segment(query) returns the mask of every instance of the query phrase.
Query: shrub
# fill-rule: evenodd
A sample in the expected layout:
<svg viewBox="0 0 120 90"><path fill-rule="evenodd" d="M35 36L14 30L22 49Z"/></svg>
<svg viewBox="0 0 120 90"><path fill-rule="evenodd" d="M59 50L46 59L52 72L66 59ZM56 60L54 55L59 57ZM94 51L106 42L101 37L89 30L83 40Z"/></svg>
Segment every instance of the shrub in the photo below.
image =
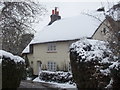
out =
<svg viewBox="0 0 120 90"><path fill-rule="evenodd" d="M118 89L118 85L120 85L119 79L120 73L119 74L120 68L117 67L120 65L120 64L115 58L110 50L107 46L107 43L106 43L102 41L94 40L84 39L84 38L79 41L76 41L78 42L72 44L70 48L70 58L72 70L73 75L73 79L74 79L78 88L78 89L83 90L90 88L95 89L111 89L117 87Z"/></svg>
<svg viewBox="0 0 120 90"><path fill-rule="evenodd" d="M22 78L24 67L24 60L21 58L17 56L13 56L13 55L9 53L4 51L0 51L2 54L0 57L2 57L2 89L9 88L15 88L19 87L20 83L20 82Z"/></svg>
<svg viewBox="0 0 120 90"><path fill-rule="evenodd" d="M31 80L34 79L33 70L33 68L29 67L28 67L24 69L23 73L22 80L27 80L27 78L30 78Z"/></svg>
<svg viewBox="0 0 120 90"><path fill-rule="evenodd" d="M42 71L39 77L41 80L52 82L50 81L54 82L63 83L69 82L71 85L73 83L72 74L69 72L59 72L61 71L57 72L45 71Z"/></svg>

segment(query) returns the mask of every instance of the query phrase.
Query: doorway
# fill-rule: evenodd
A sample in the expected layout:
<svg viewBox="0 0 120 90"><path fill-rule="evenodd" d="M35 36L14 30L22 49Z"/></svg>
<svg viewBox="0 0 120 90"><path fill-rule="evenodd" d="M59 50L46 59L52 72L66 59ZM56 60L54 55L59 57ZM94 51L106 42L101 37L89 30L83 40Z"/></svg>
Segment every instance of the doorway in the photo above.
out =
<svg viewBox="0 0 120 90"><path fill-rule="evenodd" d="M42 70L41 65L42 67L42 62L41 61L37 61L37 66L38 74L39 76Z"/></svg>

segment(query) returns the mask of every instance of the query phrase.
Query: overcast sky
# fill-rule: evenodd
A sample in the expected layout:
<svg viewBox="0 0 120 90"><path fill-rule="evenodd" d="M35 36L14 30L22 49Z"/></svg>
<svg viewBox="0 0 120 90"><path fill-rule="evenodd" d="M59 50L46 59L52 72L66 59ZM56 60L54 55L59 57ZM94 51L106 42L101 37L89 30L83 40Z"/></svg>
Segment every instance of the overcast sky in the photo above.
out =
<svg viewBox="0 0 120 90"><path fill-rule="evenodd" d="M39 1L40 5L41 4L48 10L47 15L43 17L42 21L40 21L40 23L35 24L34 27L36 31L38 31L42 30L42 28L48 24L50 20L50 17L52 9L54 9L54 7L58 7L60 16L63 18L65 18L77 16L81 13L83 12L87 12L90 13L88 12L97 13L99 12L96 12L97 9L101 7L105 7L106 9L108 8L117 2L119 1L117 0L89 0L89 3L88 0L39 0ZM37 1L38 1L38 0L35 0Z"/></svg>

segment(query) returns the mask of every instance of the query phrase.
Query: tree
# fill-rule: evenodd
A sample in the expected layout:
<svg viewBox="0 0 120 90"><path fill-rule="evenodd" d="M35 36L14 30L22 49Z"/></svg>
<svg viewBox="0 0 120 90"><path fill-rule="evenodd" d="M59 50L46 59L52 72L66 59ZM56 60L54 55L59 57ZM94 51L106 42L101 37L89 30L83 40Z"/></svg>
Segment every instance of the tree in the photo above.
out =
<svg viewBox="0 0 120 90"><path fill-rule="evenodd" d="M116 57L117 56L119 59L120 62L120 1L119 3L115 5L110 9L109 9L108 13L109 11L109 15L106 15L106 19L108 19L111 24L111 27L113 28L110 28L112 32L111 38L107 41L110 43L110 46Z"/></svg>
<svg viewBox="0 0 120 90"><path fill-rule="evenodd" d="M97 9L98 12L103 12L104 15L106 20L108 21L110 25L106 24L103 25L105 25L109 28L109 32L107 32L111 34L110 35L107 39L107 41L108 41L112 51L114 52L115 56L119 57L120 55L120 2L118 2L118 3L114 5L110 8L108 9L110 10L105 10L104 7ZM98 19L99 21L100 19L95 16L92 16Z"/></svg>
<svg viewBox="0 0 120 90"><path fill-rule="evenodd" d="M111 24L112 28L109 29L113 32L112 33L110 39L108 39L109 45L111 49L111 50L114 54L114 55L117 59L116 58L116 62L120 63L120 2L118 2L118 3L111 8L110 8L108 12L109 12L109 15L106 15L106 17ZM113 89L115 90L116 88L120 88L119 84L120 86L120 65L118 65L118 69L112 68L111 71L111 76L112 76L114 81L113 84Z"/></svg>
<svg viewBox="0 0 120 90"><path fill-rule="evenodd" d="M39 15L40 16L45 14L46 10L44 7L39 4L34 3L34 2L29 1L25 1L23 2L0 2L1 6L2 10L1 8L0 19L0 29L2 30L1 34L2 32L2 49L6 50L7 51L12 52L14 54L20 54L21 52L20 48L19 47L21 46L22 40L20 39L23 39L23 35L31 36L33 35L27 35L30 34L32 32L34 32L32 28L31 27L32 23L36 21L38 17L37 15ZM32 38L28 38L29 39L28 41L32 40L30 39ZM23 47L22 49L24 49ZM27 33L29 34L26 34Z"/></svg>
<svg viewBox="0 0 120 90"><path fill-rule="evenodd" d="M108 37L109 46L114 55L114 57L116 57L115 61L119 63L120 63L120 2L116 3L118 4L113 5L113 7L108 10L107 13L104 14L107 20L109 21L110 25L109 27L108 25L109 31L110 32L111 32L109 39ZM118 69L112 68L111 71L111 76L112 76L114 81L113 84L112 88L115 90L116 88L120 88L119 86L120 82L120 65L118 65Z"/></svg>
<svg viewBox="0 0 120 90"><path fill-rule="evenodd" d="M19 45L19 49L18 53L21 54L21 52L24 51L22 50L26 48L26 47L30 42L33 38L34 36L34 34L30 33L26 33L22 35L21 34L21 39L19 40L20 44Z"/></svg>

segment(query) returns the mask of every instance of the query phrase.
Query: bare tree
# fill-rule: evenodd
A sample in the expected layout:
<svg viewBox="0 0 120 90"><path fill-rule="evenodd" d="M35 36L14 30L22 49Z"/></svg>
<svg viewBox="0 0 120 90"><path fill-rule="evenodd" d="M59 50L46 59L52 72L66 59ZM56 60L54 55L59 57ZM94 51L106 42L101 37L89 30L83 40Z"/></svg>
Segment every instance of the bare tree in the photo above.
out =
<svg viewBox="0 0 120 90"><path fill-rule="evenodd" d="M106 38L109 43L111 50L114 52L115 56L119 57L120 59L119 55L120 57L120 2L118 2L118 3L114 5L110 8L107 10L106 11L104 7L102 7L96 10L99 12L103 12L103 14L105 18L109 23L110 24L103 23L109 30L108 32L110 35L110 36ZM97 16L87 13L83 13L85 14L96 19L102 23L103 22L103 20L102 20Z"/></svg>
<svg viewBox="0 0 120 90"><path fill-rule="evenodd" d="M35 30L31 28L31 24L37 20L39 14L39 16L40 16L45 14L46 10L44 7L39 4L34 3L34 2L29 1L25 1L23 2L0 2L1 7L0 18L0 28L2 31L2 49L3 49L10 52L14 54L20 54L21 52L21 51L20 47L22 42L21 41L21 37L22 39L23 35L29 35L25 33L29 33L29 34ZM32 39L30 38L27 39L31 39L29 41Z"/></svg>
<svg viewBox="0 0 120 90"><path fill-rule="evenodd" d="M116 57L117 56L120 60L120 1L119 3L115 5L111 8L110 8L108 12L109 12L109 15L106 15L107 20L111 23L111 27L113 28L110 28L112 32L111 38L108 40L110 44L110 46Z"/></svg>

